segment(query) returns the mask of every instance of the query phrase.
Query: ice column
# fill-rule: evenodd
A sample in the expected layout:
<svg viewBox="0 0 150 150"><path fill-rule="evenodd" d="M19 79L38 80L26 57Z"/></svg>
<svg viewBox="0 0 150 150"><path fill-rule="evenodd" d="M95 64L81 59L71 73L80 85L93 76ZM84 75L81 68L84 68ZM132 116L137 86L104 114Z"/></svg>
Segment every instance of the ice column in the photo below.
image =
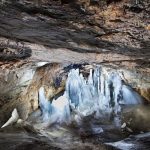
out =
<svg viewBox="0 0 150 150"><path fill-rule="evenodd" d="M52 105L51 107L50 101L47 100L45 96L44 88L42 86L39 90L39 105L41 109L44 122L45 121L47 121L52 113Z"/></svg>

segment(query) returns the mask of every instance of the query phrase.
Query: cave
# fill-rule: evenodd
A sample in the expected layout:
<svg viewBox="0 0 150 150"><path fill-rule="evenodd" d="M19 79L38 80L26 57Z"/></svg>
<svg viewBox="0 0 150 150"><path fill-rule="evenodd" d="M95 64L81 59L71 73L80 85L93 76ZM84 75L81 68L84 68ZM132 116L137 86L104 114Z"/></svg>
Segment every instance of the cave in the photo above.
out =
<svg viewBox="0 0 150 150"><path fill-rule="evenodd" d="M78 0L71 3L71 1L51 0L40 0L36 1L24 0L2 0L0 3L0 150L25 150L29 149L44 150L50 149L55 150L83 150L87 149L94 150L146 150L150 149L150 75L150 40L149 3L147 0L139 1L127 0L107 1L103 0L91 1Z"/></svg>

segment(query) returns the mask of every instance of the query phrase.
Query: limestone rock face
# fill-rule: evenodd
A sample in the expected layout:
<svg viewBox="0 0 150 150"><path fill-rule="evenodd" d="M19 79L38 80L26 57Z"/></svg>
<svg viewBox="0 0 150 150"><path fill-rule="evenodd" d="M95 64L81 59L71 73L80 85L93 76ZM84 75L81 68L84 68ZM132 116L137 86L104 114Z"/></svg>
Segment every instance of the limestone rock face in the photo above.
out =
<svg viewBox="0 0 150 150"><path fill-rule="evenodd" d="M103 4L98 2L88 4L87 8L79 7L74 7L73 5L67 4L62 5L60 1L44 1L38 6L35 1L23 0L17 1L5 1L0 7L0 110L1 108L0 115L1 120L0 124L4 123L9 117L13 109L17 108L20 117L24 119L27 118L28 114L38 108L38 89L43 85L48 94L45 95L50 99L59 93L64 90L66 76L65 67L71 64L100 64L110 70L115 69L125 81L139 92L146 100L150 101L150 76L149 78L150 70L150 48L149 39L150 35L149 24L149 3L145 0L136 3L130 0L114 1L109 1ZM81 6L79 2L77 6Z"/></svg>

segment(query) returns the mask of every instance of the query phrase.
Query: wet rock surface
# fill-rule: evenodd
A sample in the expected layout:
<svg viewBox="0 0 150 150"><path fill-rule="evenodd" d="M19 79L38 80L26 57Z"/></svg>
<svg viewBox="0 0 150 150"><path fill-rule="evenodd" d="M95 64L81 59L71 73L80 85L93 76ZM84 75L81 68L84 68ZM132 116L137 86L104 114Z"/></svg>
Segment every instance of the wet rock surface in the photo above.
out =
<svg viewBox="0 0 150 150"><path fill-rule="evenodd" d="M32 127L24 126L20 127L15 126L11 127L6 127L8 128L4 130L4 129L0 131L0 139L1 149L4 150L24 150L28 149L39 150L50 150L48 149L57 150L73 150L81 148L79 149L83 150L87 149L96 150L112 150L116 149L111 146L102 144L101 142L99 143L94 142L94 140L92 140L92 138L87 139L89 138L84 137L85 141L83 142L80 137L80 136L75 133L69 129L65 128L61 128L57 127L53 129L53 128L45 130L42 130L38 132L34 130L34 133L30 128Z"/></svg>
<svg viewBox="0 0 150 150"><path fill-rule="evenodd" d="M143 150L148 150L150 147L149 135L150 133L146 133L144 134L145 133L134 136L131 136L128 138L124 140L112 143L108 143L108 145L111 145L117 148L123 150L127 150L125 149L130 150L134 149L136 150L145 149Z"/></svg>
<svg viewBox="0 0 150 150"><path fill-rule="evenodd" d="M11 130L9 129L11 128L7 129L11 131L4 132L5 133L0 133L0 138L1 150L23 150L27 149L38 150L46 150L50 149L55 150L61 150L61 148L56 148L58 147L53 146L49 143L47 139L41 137L36 134L30 133L25 131L25 130L17 128L16 129L12 128Z"/></svg>

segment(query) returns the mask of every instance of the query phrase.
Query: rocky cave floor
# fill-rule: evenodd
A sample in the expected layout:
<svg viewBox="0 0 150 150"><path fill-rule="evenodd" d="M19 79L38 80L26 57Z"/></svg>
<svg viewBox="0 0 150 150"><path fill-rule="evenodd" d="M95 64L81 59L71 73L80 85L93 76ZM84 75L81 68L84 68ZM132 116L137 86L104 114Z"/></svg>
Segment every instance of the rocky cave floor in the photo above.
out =
<svg viewBox="0 0 150 150"><path fill-rule="evenodd" d="M15 124L2 129L0 129L0 138L1 150L25 150L29 149L34 150L74 150L78 149L85 150L85 149L90 150L134 150L132 149L139 150L148 150L150 147L150 139L149 141L150 133L148 132L140 132L138 131L134 132L124 131L119 128L115 127L111 124L107 124L102 121L98 125L98 121L97 123L98 127L101 127L104 131L100 133L92 133L89 127L90 127L88 122L90 121L91 121L91 117L90 120L86 120L87 122L88 123L83 124L85 125L80 127L76 127L72 125L59 125L55 124L50 126L44 127L43 123L39 124L40 123L29 123L30 121L29 120L24 122Z"/></svg>

